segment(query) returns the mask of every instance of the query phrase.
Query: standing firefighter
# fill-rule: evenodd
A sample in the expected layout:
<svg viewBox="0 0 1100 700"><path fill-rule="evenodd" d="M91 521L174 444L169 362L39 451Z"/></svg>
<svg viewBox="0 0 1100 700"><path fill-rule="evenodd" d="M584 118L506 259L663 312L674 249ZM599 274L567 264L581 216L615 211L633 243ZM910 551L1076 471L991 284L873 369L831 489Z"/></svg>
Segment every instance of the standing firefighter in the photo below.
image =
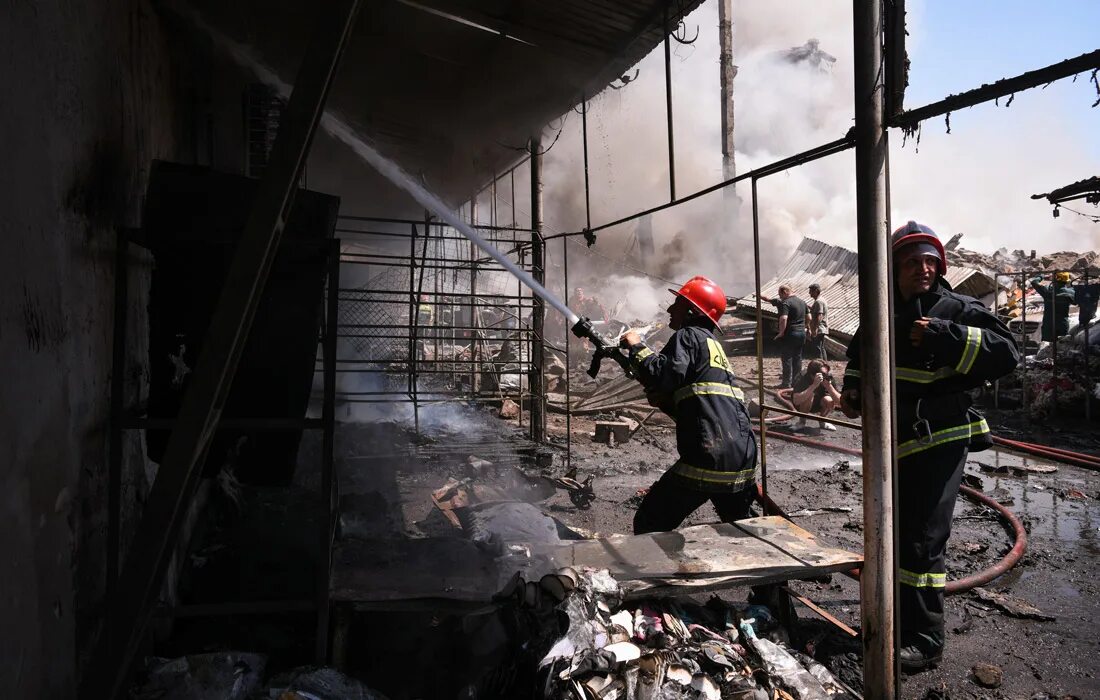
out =
<svg viewBox="0 0 1100 700"><path fill-rule="evenodd" d="M708 499L713 503L723 523L748 517L755 490L756 444L740 388L734 387L729 362L714 332L727 304L723 291L708 278L696 276L683 285L669 309L669 327L676 331L659 354L645 346L636 332L627 332L620 343L629 349L631 361L652 402L675 419L679 460L650 488L633 520L635 534L672 530Z"/></svg>
<svg viewBox="0 0 1100 700"><path fill-rule="evenodd" d="M1040 295L1044 303L1044 309L1041 327L1041 341L1052 342L1057 338L1067 335L1070 329L1069 315L1070 307L1076 303L1076 296L1074 288L1070 286L1070 273L1064 271L1054 273L1052 286L1042 285L1042 277L1036 277L1031 280L1030 284Z"/></svg>
<svg viewBox="0 0 1100 700"><path fill-rule="evenodd" d="M911 221L894 232L892 240L895 287L895 335L898 483L898 543L901 645L899 659L903 670L912 672L930 668L939 662L944 648L944 590L946 583L945 553L954 506L968 451L987 449L992 443L987 423L972 407L967 391L1012 372L1018 361L1017 347L1008 329L977 300L954 292L943 278L947 265L943 246L932 229ZM845 372L841 406L846 415L854 418L860 414L860 336L858 330L847 351L850 361Z"/></svg>

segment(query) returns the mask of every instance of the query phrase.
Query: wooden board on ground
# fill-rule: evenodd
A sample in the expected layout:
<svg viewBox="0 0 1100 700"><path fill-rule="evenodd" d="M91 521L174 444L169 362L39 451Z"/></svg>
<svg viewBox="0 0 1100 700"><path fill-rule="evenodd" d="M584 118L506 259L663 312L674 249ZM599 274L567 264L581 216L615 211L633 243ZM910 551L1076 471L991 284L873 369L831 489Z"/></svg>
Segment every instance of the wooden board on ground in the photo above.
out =
<svg viewBox="0 0 1100 700"><path fill-rule="evenodd" d="M674 594L811 577L852 568L861 565L861 556L843 550L824 546L809 532L780 517L762 517L744 520L734 524L700 525L676 531L633 536L619 535L549 547L533 548L532 555L544 555L555 568L567 566L608 569L630 595Z"/></svg>
<svg viewBox="0 0 1100 700"><path fill-rule="evenodd" d="M495 560L490 549L459 537L409 540L339 540L334 553L332 596L335 601L380 606L406 604L412 601L451 601L464 604L487 603L518 571L525 579L537 581L542 575L566 566L608 569L631 597L692 593L795 579L810 578L859 566L862 562L860 555L820 544L811 533L778 516L747 519L737 523L694 526L677 531L634 536L621 535L549 545L529 546L531 557L513 555Z"/></svg>

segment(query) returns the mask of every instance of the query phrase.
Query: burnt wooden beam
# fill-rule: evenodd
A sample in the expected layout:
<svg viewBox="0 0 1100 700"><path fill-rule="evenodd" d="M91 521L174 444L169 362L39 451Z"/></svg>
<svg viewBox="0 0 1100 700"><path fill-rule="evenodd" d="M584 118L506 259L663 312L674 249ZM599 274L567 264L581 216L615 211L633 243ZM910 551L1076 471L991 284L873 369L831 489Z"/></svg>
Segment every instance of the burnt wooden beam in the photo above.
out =
<svg viewBox="0 0 1100 700"><path fill-rule="evenodd" d="M978 88L950 96L940 101L911 110L905 111L890 119L889 125L906 129L914 128L921 122L930 118L967 108L1062 79L1086 71L1100 69L1100 49L1095 51L1010 78L1003 79L990 84L985 84Z"/></svg>

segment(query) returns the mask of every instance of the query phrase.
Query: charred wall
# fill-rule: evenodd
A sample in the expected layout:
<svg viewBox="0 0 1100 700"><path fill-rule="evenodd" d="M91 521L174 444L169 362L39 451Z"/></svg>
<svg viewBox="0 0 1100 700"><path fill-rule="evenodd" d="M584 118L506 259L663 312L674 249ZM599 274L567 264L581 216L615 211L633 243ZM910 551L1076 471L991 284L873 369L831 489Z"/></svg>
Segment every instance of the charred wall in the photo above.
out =
<svg viewBox="0 0 1100 700"><path fill-rule="evenodd" d="M0 512L0 630L0 686L8 698L71 698L100 620L105 577L107 461L116 235L117 228L138 226L149 169L154 158L238 168L241 133L238 78L225 71L201 45L190 44L145 0L109 0L87 3L53 0L15 1L0 7L0 84L5 86L0 108L0 331ZM141 406L147 386L148 298L151 258L133 247L126 272L130 288L126 404ZM126 435L123 478L123 540L127 544L154 468L144 460L139 433Z"/></svg>

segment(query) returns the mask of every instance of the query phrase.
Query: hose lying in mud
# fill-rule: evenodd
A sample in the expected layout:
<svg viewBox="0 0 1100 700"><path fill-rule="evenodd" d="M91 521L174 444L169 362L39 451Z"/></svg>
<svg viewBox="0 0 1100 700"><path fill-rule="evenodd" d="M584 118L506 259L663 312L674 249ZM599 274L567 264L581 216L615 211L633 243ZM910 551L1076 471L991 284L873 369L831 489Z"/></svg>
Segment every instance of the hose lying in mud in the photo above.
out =
<svg viewBox="0 0 1100 700"><path fill-rule="evenodd" d="M1015 514L1000 503L981 492L965 485L960 485L960 492L970 500L995 510L1005 524L1012 529L1014 538L1013 546L1003 558L992 566L965 578L947 582L945 592L949 594L963 592L989 582L1005 573L1018 563L1026 549L1027 537L1023 524ZM861 457L862 451L808 438L780 433L769 433L771 437L809 446ZM781 508L768 496L764 493L762 487L757 484L757 499L767 512L787 517ZM860 569L856 569L845 573L853 578L859 579ZM758 427L753 430L759 432Z"/></svg>
<svg viewBox="0 0 1100 700"><path fill-rule="evenodd" d="M1024 452L1033 455L1047 458L1094 471L1100 471L1100 458L1091 455L1069 451L1044 445L1013 440L994 436L993 439L994 443L1012 449Z"/></svg>

